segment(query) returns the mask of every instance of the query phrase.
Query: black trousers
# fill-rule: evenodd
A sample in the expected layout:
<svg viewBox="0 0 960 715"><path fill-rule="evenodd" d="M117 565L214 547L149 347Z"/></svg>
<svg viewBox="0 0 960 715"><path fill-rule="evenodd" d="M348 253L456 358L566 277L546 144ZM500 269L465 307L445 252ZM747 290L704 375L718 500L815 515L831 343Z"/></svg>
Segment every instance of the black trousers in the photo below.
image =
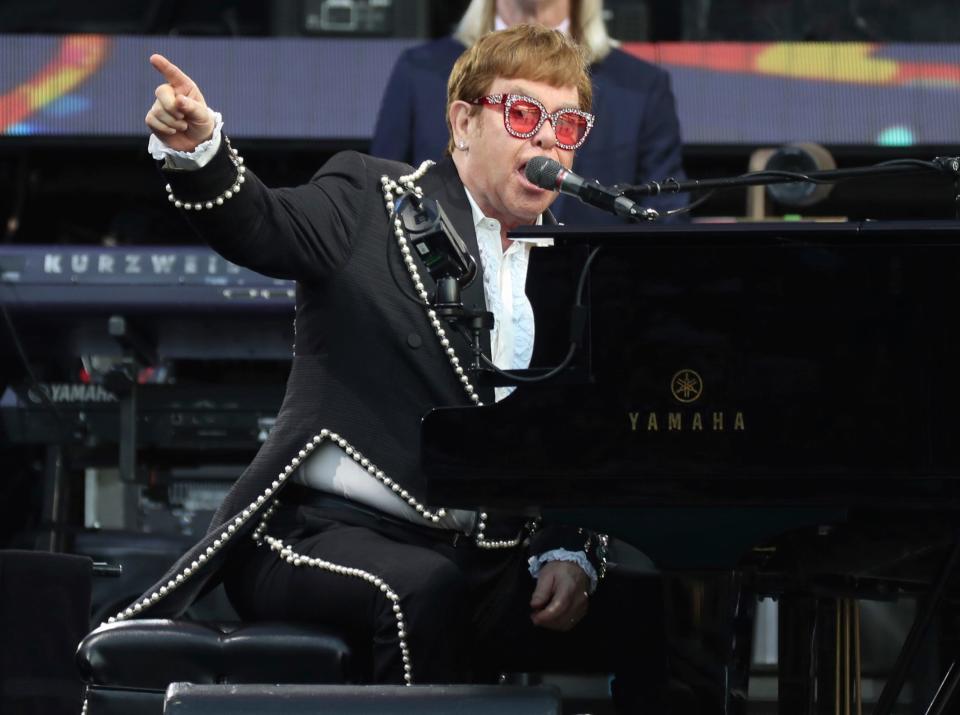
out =
<svg viewBox="0 0 960 715"><path fill-rule="evenodd" d="M371 683L403 683L404 671L395 608L401 608L413 683L485 682L502 672L561 671L614 673L613 696L619 712L661 713L666 674L661 581L657 578L628 578L611 571L591 597L588 614L569 632L558 632L533 626L529 603L536 581L529 575L524 549L490 550L477 548L469 539L454 539L452 533L380 518L363 509L284 504L272 517L266 532L305 557L323 560L327 568L289 563L265 545L244 552L230 563L225 581L228 594L241 617L251 620L290 620L324 624L340 630L360 652L369 644ZM330 570L329 563L375 575L400 598L391 602L382 588L354 575Z"/></svg>

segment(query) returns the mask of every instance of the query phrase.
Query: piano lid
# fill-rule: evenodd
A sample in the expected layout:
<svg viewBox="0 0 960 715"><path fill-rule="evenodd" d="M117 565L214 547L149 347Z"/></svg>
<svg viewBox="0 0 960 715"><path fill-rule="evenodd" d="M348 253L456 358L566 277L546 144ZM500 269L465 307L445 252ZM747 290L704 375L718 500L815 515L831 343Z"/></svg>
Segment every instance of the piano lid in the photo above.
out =
<svg viewBox="0 0 960 715"><path fill-rule="evenodd" d="M960 299L960 224L953 222L899 222L887 224L760 224L618 227L601 231L567 227L525 228L517 235L556 238L556 247L533 251L527 286L538 324L533 368L555 366L567 349L570 308L579 271L589 249L601 247L587 282L588 340L565 383L521 386L503 402L479 408L439 408L424 418L421 459L429 479L431 504L544 505L691 503L877 505L955 505L960 485L960 384L955 377L960 356L956 314Z"/></svg>

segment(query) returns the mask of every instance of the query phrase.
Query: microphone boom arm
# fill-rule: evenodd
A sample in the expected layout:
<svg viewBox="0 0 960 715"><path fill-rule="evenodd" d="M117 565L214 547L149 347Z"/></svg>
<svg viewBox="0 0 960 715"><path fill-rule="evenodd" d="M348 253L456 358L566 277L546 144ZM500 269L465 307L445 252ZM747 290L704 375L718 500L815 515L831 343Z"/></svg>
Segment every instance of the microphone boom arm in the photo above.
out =
<svg viewBox="0 0 960 715"><path fill-rule="evenodd" d="M958 219L960 215L960 157L937 157L930 161L911 159L892 160L873 165L843 169L823 170L803 173L769 170L753 172L737 176L712 179L697 179L681 181L671 178L661 182L653 181L635 185L619 184L612 187L622 195L634 200L639 198L667 193L674 193L799 182L832 183L854 178L912 174L933 172L950 176L956 187Z"/></svg>

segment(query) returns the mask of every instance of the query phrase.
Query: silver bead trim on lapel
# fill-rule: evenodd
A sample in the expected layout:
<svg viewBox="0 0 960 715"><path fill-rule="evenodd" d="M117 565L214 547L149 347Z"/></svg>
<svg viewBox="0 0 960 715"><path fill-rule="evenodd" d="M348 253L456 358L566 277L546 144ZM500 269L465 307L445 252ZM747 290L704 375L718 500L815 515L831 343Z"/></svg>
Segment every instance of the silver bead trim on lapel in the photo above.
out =
<svg viewBox="0 0 960 715"><path fill-rule="evenodd" d="M307 566L337 574L361 579L379 589L392 604L392 608L396 621L398 640L404 671L404 684L408 686L413 684L412 664L403 612L399 603L400 597L382 578L362 569L343 566L323 559L306 556L295 551L291 547L284 545L282 540L265 534L266 528L276 504L276 499L264 515L253 536L258 545L265 543L285 561L295 567Z"/></svg>
<svg viewBox="0 0 960 715"><path fill-rule="evenodd" d="M414 173L400 177L396 182L385 175L381 176L381 184L388 215L393 221L393 230L400 248L401 254L417 293L427 309L427 316L454 372L471 402L479 406L483 404L460 364L460 360L446 335L446 331L436 312L430 307L429 298L411 254L401 221L395 214L394 199L405 191L413 191L419 196L423 195L422 187L415 185L435 162L428 160L423 162ZM481 513L477 524L475 542L480 548L491 549L513 548L519 545L523 538L523 531L515 539L505 540L487 540L484 536L487 514Z"/></svg>
<svg viewBox="0 0 960 715"><path fill-rule="evenodd" d="M414 260L411 254L401 221L395 214L394 199L406 191L413 191L418 197L423 195L422 187L415 185L435 162L428 160L422 163L417 170L394 181L384 174L381 178L381 184L388 216L393 222L393 230L398 242L403 259L415 290L427 309L427 316L442 347L468 398L476 405L483 405L469 379L460 366L460 362L435 311L430 306L429 297Z"/></svg>
<svg viewBox="0 0 960 715"><path fill-rule="evenodd" d="M427 508L417 500L339 435L326 429L322 430L304 445L265 490L233 519L221 525L222 531L195 560L155 591L111 617L101 625L109 624L135 616L171 593L222 548L242 525L274 495L306 457L324 441L329 440L337 444L362 467L384 485L397 493L425 519L435 523L447 514L443 508L433 511Z"/></svg>

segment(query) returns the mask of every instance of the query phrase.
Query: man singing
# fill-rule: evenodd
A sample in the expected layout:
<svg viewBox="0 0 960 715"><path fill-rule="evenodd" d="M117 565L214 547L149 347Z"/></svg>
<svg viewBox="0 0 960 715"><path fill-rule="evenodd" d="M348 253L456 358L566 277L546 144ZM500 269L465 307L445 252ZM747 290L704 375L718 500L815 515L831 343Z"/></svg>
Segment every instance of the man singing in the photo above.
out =
<svg viewBox="0 0 960 715"><path fill-rule="evenodd" d="M246 166L194 81L162 55L150 59L164 80L145 119L152 132L150 151L163 165L169 199L212 247L230 261L271 276L297 280L296 348L283 406L268 440L230 491L206 535L163 579L115 619L180 614L204 587L222 579L238 612L246 619L306 621L335 626L371 655L370 681L380 683L459 683L512 669L578 667L617 673L613 698L623 712L659 712L665 668L659 586L645 590L608 576L598 536L575 528L521 521L427 503L418 452L420 418L434 407L478 405L495 397L473 384L465 368L470 347L438 318L428 301L434 284L413 250L393 205L408 190L438 200L481 269L476 282L463 293L466 306L496 313L490 351L499 368L518 369L530 364L535 320L523 289L530 247L507 238L511 228L554 220L547 209L556 195L528 183L523 170L531 158L544 155L568 167L593 127L590 83L582 50L560 32L526 25L484 36L458 60L449 79L447 105L450 157L417 168L352 152L337 154L304 186L269 190ZM497 450L501 445L470 443L464 449Z"/></svg>

